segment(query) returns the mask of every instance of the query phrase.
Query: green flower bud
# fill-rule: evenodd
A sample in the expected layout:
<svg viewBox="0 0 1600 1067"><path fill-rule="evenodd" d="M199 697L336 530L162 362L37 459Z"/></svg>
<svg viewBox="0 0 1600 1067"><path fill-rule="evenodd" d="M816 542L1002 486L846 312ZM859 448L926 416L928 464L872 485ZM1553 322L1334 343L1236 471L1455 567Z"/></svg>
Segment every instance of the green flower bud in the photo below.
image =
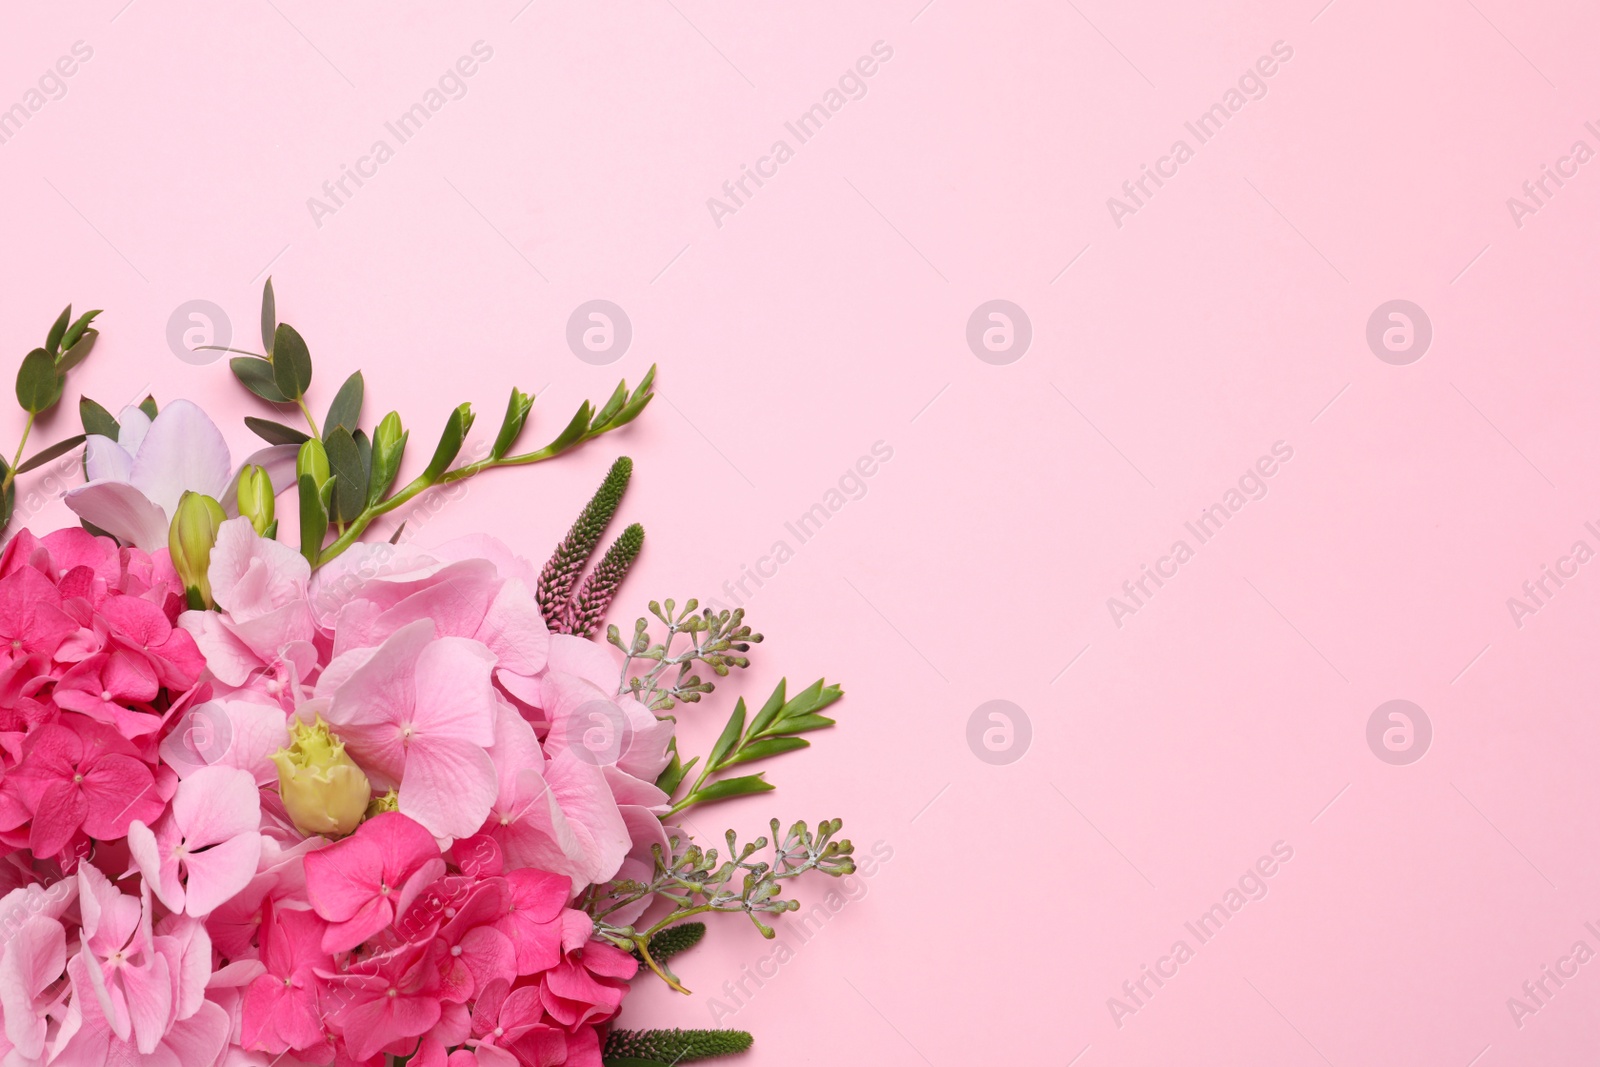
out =
<svg viewBox="0 0 1600 1067"><path fill-rule="evenodd" d="M222 507L215 499L200 493L184 491L169 529L169 548L173 564L184 585L190 607L196 609L208 609L214 606L208 576L210 557L220 526L227 517Z"/></svg>
<svg viewBox="0 0 1600 1067"><path fill-rule="evenodd" d="M296 480L309 474L319 490L328 482L331 476L331 471L327 454L322 442L316 438L309 438L301 447L297 456L296 471Z"/></svg>
<svg viewBox="0 0 1600 1067"><path fill-rule="evenodd" d="M368 504L375 504L383 500L396 478L404 452L408 434L403 428L401 420L396 412L391 411L381 420L373 434L371 473L368 490Z"/></svg>
<svg viewBox="0 0 1600 1067"><path fill-rule="evenodd" d="M238 483L237 496L239 514L249 519L257 534L268 537L267 531L274 523L275 501L272 483L265 468L257 465L247 465L241 471Z"/></svg>
<svg viewBox="0 0 1600 1067"><path fill-rule="evenodd" d="M293 719L290 729L290 745L271 756L279 771L280 794L290 818L303 833L335 837L352 833L365 816L371 794L370 782L360 768L346 753L343 743L320 716L310 724Z"/></svg>
<svg viewBox="0 0 1600 1067"><path fill-rule="evenodd" d="M368 818L387 812L394 812L398 810L398 795L396 789L391 789L382 795L373 797L368 805L366 814Z"/></svg>

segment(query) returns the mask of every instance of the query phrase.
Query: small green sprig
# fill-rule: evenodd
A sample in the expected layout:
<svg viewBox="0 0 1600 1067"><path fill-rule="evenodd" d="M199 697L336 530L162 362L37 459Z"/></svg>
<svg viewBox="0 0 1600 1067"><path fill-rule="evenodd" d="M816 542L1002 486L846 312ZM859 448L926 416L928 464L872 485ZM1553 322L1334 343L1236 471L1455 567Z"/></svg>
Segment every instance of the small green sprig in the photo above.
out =
<svg viewBox="0 0 1600 1067"><path fill-rule="evenodd" d="M782 896L785 881L815 871L837 878L854 873L853 846L848 839L837 839L843 820L823 820L813 833L804 821L796 822L780 837L781 822L771 820L771 839L762 836L740 847L735 831L727 831L727 859L720 858L717 849L703 849L689 840L682 830L668 829L669 849L653 846L654 870L650 881L622 880L584 891L578 902L595 919L595 936L634 953L675 991L688 992L660 959L656 959L650 950L653 937L692 916L710 913L744 913L766 939L775 937L775 929L761 918L798 910L800 901ZM606 922L606 916L649 897L672 905L670 913L644 930ZM757 857L770 846L773 851L770 861Z"/></svg>
<svg viewBox="0 0 1600 1067"><path fill-rule="evenodd" d="M603 1054L604 1060L608 1067L618 1063L677 1064L747 1051L753 1045L753 1037L748 1032L735 1030L682 1029L628 1030L616 1029L608 1035Z"/></svg>
<svg viewBox="0 0 1600 1067"><path fill-rule="evenodd" d="M715 612L708 608L699 613L699 601L690 598L680 609L673 599L663 602L650 601L648 608L665 629L665 635L659 643L651 640L649 620L638 618L630 639L625 643L616 625L607 626L607 641L625 653L618 690L639 700L653 711L668 711L677 703L695 703L716 687L691 672L696 662L702 663L719 677L726 677L732 669L749 667L748 648L763 638L744 623L743 608ZM654 663L643 675L629 678L635 659ZM688 645L675 653L674 648L680 635L689 637Z"/></svg>
<svg viewBox="0 0 1600 1067"><path fill-rule="evenodd" d="M747 708L741 696L706 760L698 779L683 797L675 801L664 819L696 805L768 791L776 788L765 780L764 773L725 778L724 772L733 767L810 746L808 740L797 735L835 725L835 720L818 713L842 697L842 688L820 679L791 699L786 699L786 679L783 679L754 718L746 724ZM687 775L699 761L697 757L682 764L674 746L671 762L656 783L670 798L676 794Z"/></svg>
<svg viewBox="0 0 1600 1067"><path fill-rule="evenodd" d="M0 457L0 530L9 524L15 505L15 480L17 476L65 454L84 442L85 434L75 435L54 444L23 460L22 455L37 418L55 407L62 397L68 372L85 360L95 344L99 332L90 324L101 313L98 309L85 312L74 320L70 303L52 324L43 347L33 349L23 358L17 374L15 396L27 416L21 438L9 463Z"/></svg>
<svg viewBox="0 0 1600 1067"><path fill-rule="evenodd" d="M513 387L502 424L486 456L454 467L476 417L470 404L460 404L450 414L425 471L399 488L394 487L409 435L396 412L390 412L369 435L359 425L365 382L358 371L339 388L320 427L306 402L314 371L307 344L295 328L279 321L270 277L263 290L261 329L264 354L213 345L202 348L238 353L229 363L233 374L250 392L268 403L298 407L310 433L268 419L246 418L247 425L270 444L292 444L300 447L301 552L315 567L328 562L357 542L372 522L402 506L426 490L464 480L489 469L530 464L551 459L632 422L653 399L654 365L633 390L622 381L599 408L585 400L563 430L544 447L513 455L512 450L526 426L535 397ZM306 469L328 469L327 477L307 477Z"/></svg>

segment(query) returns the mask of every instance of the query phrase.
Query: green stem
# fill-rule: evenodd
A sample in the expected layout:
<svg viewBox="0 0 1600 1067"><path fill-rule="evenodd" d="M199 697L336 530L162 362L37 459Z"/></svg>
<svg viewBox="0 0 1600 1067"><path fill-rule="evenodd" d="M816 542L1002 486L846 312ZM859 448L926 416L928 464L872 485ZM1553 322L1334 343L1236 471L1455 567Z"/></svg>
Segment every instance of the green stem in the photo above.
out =
<svg viewBox="0 0 1600 1067"><path fill-rule="evenodd" d="M304 416L311 431L313 436L320 439L322 435L314 418L304 402L303 398L296 398L295 402Z"/></svg>
<svg viewBox="0 0 1600 1067"><path fill-rule="evenodd" d="M22 435L11 463L5 474L3 481L0 481L0 492L3 492L11 486L15 479L16 469L20 463L22 455L36 418L36 413L29 412Z"/></svg>
<svg viewBox="0 0 1600 1067"><path fill-rule="evenodd" d="M551 459L586 442L597 434L585 434L562 448L549 446L532 452L495 459L491 457L447 471L430 481L419 476L391 497L367 508L351 522L347 529L321 551L317 563L317 567L334 558L353 545L371 522L405 504L427 489L461 481L493 468L525 465Z"/></svg>

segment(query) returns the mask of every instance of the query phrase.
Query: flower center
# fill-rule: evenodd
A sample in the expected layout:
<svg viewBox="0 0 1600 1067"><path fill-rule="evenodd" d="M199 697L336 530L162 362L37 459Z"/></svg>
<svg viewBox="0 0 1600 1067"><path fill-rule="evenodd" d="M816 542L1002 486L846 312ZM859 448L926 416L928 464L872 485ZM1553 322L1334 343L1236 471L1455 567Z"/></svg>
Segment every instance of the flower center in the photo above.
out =
<svg viewBox="0 0 1600 1067"><path fill-rule="evenodd" d="M101 700L105 702L110 702L112 699L112 693L108 690L102 690L101 696Z"/></svg>
<svg viewBox="0 0 1600 1067"><path fill-rule="evenodd" d="M451 948L450 953L453 957L459 957L462 953L462 947L458 945Z"/></svg>
<svg viewBox="0 0 1600 1067"><path fill-rule="evenodd" d="M387 990L386 995L391 998L397 997L398 993L397 988L392 987Z"/></svg>
<svg viewBox="0 0 1600 1067"><path fill-rule="evenodd" d="M500 1037L504 1035L504 1028L499 1026L494 1029L493 1033L495 1037Z"/></svg>
<svg viewBox="0 0 1600 1067"><path fill-rule="evenodd" d="M73 779L75 783L80 783L84 781L84 776L80 773L74 775L74 779Z"/></svg>
<svg viewBox="0 0 1600 1067"><path fill-rule="evenodd" d="M386 884L380 884L380 894L387 896L391 891L390 887Z"/></svg>

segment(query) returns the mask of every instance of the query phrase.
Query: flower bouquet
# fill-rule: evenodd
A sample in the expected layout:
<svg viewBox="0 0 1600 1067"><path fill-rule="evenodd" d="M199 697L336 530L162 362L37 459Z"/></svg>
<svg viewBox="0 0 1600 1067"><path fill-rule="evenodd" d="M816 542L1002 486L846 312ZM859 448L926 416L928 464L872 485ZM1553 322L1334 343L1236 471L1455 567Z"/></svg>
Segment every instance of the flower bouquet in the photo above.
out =
<svg viewBox="0 0 1600 1067"><path fill-rule="evenodd" d="M654 371L595 407L586 402L547 445L518 453L535 398L514 389L493 442L471 446L472 407L456 407L421 472L401 480L409 433L393 411L366 430L359 371L339 387L319 424L309 404L313 365L302 335L277 319L270 279L262 302L262 353L235 352L232 374L276 414L298 411L305 429L261 417L244 420L266 444L235 469L223 434L194 403L148 399L115 413L82 398L82 432L22 459L36 419L60 404L67 375L91 353L96 313L62 315L19 367L16 392L28 421L11 463L0 462L0 527L13 520L19 477L52 460L81 466L87 479L64 494L82 527L12 534L0 559L0 1063L12 1065L386 1065L482 1067L678 1063L749 1048L751 1035L730 1030L614 1030L630 982L646 973L684 992L668 961L702 939L710 913L743 913L769 938L774 918L797 907L785 883L810 872L839 877L855 869L835 820L703 848L678 823L688 809L774 788L749 765L805 747L841 691L820 681L793 693L782 683L753 713L740 698L710 752L689 758L677 748L674 713L710 694L760 640L739 612L665 600L625 629L603 622L645 538L629 524L593 562L622 502L633 464L620 457L542 569L487 534L422 551L396 536L368 541L376 522L423 494L493 469L546 461L629 424L650 404ZM280 493L292 504L293 520L276 515Z"/></svg>

